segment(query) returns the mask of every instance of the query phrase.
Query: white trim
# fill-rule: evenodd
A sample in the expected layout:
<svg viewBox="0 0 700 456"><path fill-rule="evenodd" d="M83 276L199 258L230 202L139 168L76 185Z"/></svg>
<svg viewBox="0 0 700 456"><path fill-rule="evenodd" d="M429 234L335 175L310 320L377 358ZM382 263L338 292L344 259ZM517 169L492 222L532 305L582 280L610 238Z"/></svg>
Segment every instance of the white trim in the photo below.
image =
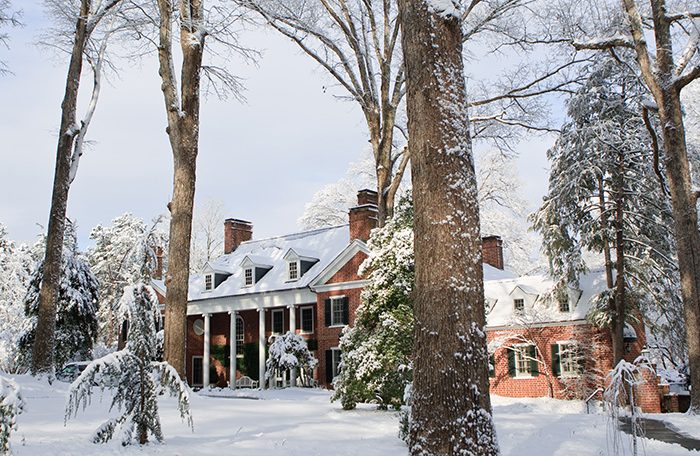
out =
<svg viewBox="0 0 700 456"><path fill-rule="evenodd" d="M297 329L299 330L299 334L313 334L315 330L315 321L316 305L308 305L306 306L299 306L299 324ZM304 331L303 326L304 319L303 318L303 312L308 309L312 310L311 311L311 331Z"/></svg>
<svg viewBox="0 0 700 456"><path fill-rule="evenodd" d="M370 251L364 242L358 239L354 239L334 260L330 262L328 266L318 274L316 278L310 284L311 289L318 289L319 286L324 285L329 280L349 261L359 252L362 252L369 255Z"/></svg>
<svg viewBox="0 0 700 456"><path fill-rule="evenodd" d="M592 325L590 322L584 319L580 319L576 320L569 320L535 323L526 325L520 325L514 324L510 325L486 326L485 329L487 332L492 331L499 331L519 329L541 328L546 327L562 327L569 326Z"/></svg>
<svg viewBox="0 0 700 456"><path fill-rule="evenodd" d="M563 379L572 378L577 378L581 376L581 372L578 371L574 372L564 372L561 353L562 353L562 345L572 345L578 347L581 345L579 341L573 340L565 340L563 341L558 341L554 342L558 345L559 369L559 373L558 377ZM573 361L576 363L576 360Z"/></svg>
<svg viewBox="0 0 700 456"><path fill-rule="evenodd" d="M343 298L347 298L348 314L349 318L349 298L345 295L338 295L336 296L329 296L331 308L330 307L331 320L331 324L327 327L332 328L339 327L341 328L348 325L350 321L343 323L335 323L334 320L335 320L334 315L335 314L333 306L335 302L341 301ZM343 315L346 313L342 310Z"/></svg>
<svg viewBox="0 0 700 456"><path fill-rule="evenodd" d="M326 285L321 285L313 287L312 289L317 292L321 292L336 291L347 290L365 287L369 282L368 280L359 280L339 283L335 283Z"/></svg>
<svg viewBox="0 0 700 456"><path fill-rule="evenodd" d="M271 312L271 326L270 330L272 335L280 335L284 334L284 309L272 309ZM281 312L282 316L282 328L281 332L275 332L275 314L276 314Z"/></svg>
<svg viewBox="0 0 700 456"><path fill-rule="evenodd" d="M243 269L244 287L249 287L254 285L255 283L255 267L251 266L252 267L246 267ZM250 283L248 283L248 273L250 270Z"/></svg>
<svg viewBox="0 0 700 456"><path fill-rule="evenodd" d="M215 285L215 273L213 272L208 272L204 274L204 292L210 292L216 288ZM209 285L212 287L208 288L207 282L209 278Z"/></svg>
<svg viewBox="0 0 700 456"><path fill-rule="evenodd" d="M232 311L255 310L262 308L286 307L292 305L308 304L312 302L316 302L316 294L307 288L299 288L295 289L270 292L252 293L247 295L227 296L216 298L202 299L188 302L187 315L199 315L205 313L220 313Z"/></svg>
<svg viewBox="0 0 700 456"><path fill-rule="evenodd" d="M294 282L299 280L301 276L301 267L300 262L297 258L297 260L287 260L287 282ZM292 264L296 266L296 277L292 278L291 275L291 268Z"/></svg>
<svg viewBox="0 0 700 456"><path fill-rule="evenodd" d="M332 347L328 348L333 352L337 352L338 353L338 357L337 364L335 365L339 365L342 360L342 352L340 348L341 347ZM332 376L331 380L331 384L339 374L341 369L337 369L337 374ZM333 365L334 357L332 354L332 367ZM335 374L336 369L333 369L333 370Z"/></svg>
<svg viewBox="0 0 700 456"><path fill-rule="evenodd" d="M537 348L535 344L531 343L519 343L509 346L517 350L512 350L514 353L515 371L515 375L513 378L527 379L536 377L532 374L531 365L533 360L529 359L529 354L527 355L525 360L528 364L528 372L520 373L518 369L518 357L521 353L519 349L522 347L528 347L535 346L535 362L540 363L536 360L537 352Z"/></svg>

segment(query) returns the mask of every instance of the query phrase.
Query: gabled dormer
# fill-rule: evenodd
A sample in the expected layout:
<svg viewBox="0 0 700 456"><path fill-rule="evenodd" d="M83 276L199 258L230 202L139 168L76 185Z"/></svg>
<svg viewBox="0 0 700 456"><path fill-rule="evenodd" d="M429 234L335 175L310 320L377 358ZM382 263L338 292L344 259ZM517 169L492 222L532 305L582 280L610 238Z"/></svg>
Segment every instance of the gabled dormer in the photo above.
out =
<svg viewBox="0 0 700 456"><path fill-rule="evenodd" d="M203 291L207 292L211 291L215 289L228 278L231 274L227 271L222 270L214 267L208 262L203 269L204 283Z"/></svg>
<svg viewBox="0 0 700 456"><path fill-rule="evenodd" d="M509 294L510 298L512 299L513 313L518 314L525 313L526 307L531 308L533 304L537 301L539 294L537 290L526 285L518 284L514 288Z"/></svg>
<svg viewBox="0 0 700 456"><path fill-rule="evenodd" d="M243 271L243 286L248 287L255 285L260 280L274 267L270 263L269 259L266 258L247 255L241 263L240 265Z"/></svg>
<svg viewBox="0 0 700 456"><path fill-rule="evenodd" d="M316 253L298 249L290 248L284 256L284 260L286 261L287 271L287 281L297 281L315 264L319 261Z"/></svg>

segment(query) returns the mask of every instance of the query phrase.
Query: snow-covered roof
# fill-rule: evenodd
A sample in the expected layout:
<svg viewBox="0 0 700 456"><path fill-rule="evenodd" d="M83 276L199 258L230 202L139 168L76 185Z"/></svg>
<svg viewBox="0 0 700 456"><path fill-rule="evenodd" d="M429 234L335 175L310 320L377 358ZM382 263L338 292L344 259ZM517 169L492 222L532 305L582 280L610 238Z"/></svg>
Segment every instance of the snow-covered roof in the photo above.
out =
<svg viewBox="0 0 700 456"><path fill-rule="evenodd" d="M210 268L231 275L214 290L205 291L203 274L194 274L190 277L188 301L193 301L234 296L240 296L264 292L289 290L307 287L311 282L322 271L345 249L350 242L348 224L320 229L282 236L242 242L235 251L210 262ZM297 280L289 282L287 262L284 257L292 249L297 255L320 260ZM256 264L270 265L271 269L252 286L244 286L244 271L241 264L247 257Z"/></svg>
<svg viewBox="0 0 700 456"><path fill-rule="evenodd" d="M569 312L560 312L558 303L541 298L551 291L555 283L548 275L532 275L500 280L491 280L485 276L484 289L487 302L491 303L495 301L487 315L487 327L495 327L533 323L560 322L580 320L585 319L590 308L592 299L607 288L605 273L603 269L596 269L580 276L580 293L570 293ZM521 313L517 313L514 308L514 297L511 293L518 288L531 295L529 299L525 299L525 310Z"/></svg>

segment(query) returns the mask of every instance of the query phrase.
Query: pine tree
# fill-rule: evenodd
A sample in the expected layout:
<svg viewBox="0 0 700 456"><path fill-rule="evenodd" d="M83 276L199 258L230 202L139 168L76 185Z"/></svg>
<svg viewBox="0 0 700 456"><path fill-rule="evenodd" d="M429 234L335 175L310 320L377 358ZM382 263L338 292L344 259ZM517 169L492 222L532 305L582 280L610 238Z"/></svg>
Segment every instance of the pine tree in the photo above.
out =
<svg viewBox="0 0 700 456"><path fill-rule="evenodd" d="M358 402L376 402L380 408L394 407L399 408L403 403L404 390L411 380L411 356L413 348L413 308L411 293L415 283L413 248L413 217L412 206L409 195L400 198L393 217L381 228L373 231L368 243L371 252L359 271L369 281L362 293L362 304L357 310L355 326L346 328L341 338L342 368L334 383L335 393L332 400L340 400L344 409L353 409Z"/></svg>
<svg viewBox="0 0 700 456"><path fill-rule="evenodd" d="M17 415L21 414L24 408L25 404L20 391L20 387L13 381L0 376L0 454L9 454L10 449L9 442L11 432L16 429L16 419Z"/></svg>
<svg viewBox="0 0 700 456"><path fill-rule="evenodd" d="M72 359L90 359L91 350L96 339L98 326L97 320L99 284L83 256L78 252L76 234L73 224L67 221L62 258L62 264L57 303L54 357L57 366L61 366ZM39 307L41 286L44 275L43 262L38 264L31 277L28 290L24 300L26 316L30 318L29 327L20 338L21 364L31 366L36 330L36 318Z"/></svg>
<svg viewBox="0 0 700 456"><path fill-rule="evenodd" d="M84 409L90 404L95 385L113 390L111 409L117 409L119 416L106 421L94 433L93 439L94 443L104 443L115 437L116 430L123 445L134 443L146 444L150 435L162 443L163 438L158 409L158 397L165 393L177 398L181 418L192 428L192 420L189 410L189 389L169 363L153 361L157 349L156 322L161 318L156 294L150 286L140 283L134 286L126 286L120 304L120 313L129 323L127 341L124 349L94 361L89 365L71 387L66 412L66 420L77 415L80 408Z"/></svg>
<svg viewBox="0 0 700 456"><path fill-rule="evenodd" d="M557 280L556 295L566 297L567 287L578 287L578 277L590 267L583 257L587 250L603 255L608 289L596 297L589 319L599 326L611 327L615 364L623 357L623 329L626 321L635 319L644 310L649 316L659 314L654 308L661 306L670 311L681 308L678 270L674 255L674 240L668 228L672 223L670 202L661 183L663 151L655 151L641 114L643 91L633 74L609 57L592 65L588 81L568 102L568 111L571 121L563 127L561 134L548 156L552 163L548 193L541 208L533 217L534 226L543 236L543 250L550 260L551 272Z"/></svg>

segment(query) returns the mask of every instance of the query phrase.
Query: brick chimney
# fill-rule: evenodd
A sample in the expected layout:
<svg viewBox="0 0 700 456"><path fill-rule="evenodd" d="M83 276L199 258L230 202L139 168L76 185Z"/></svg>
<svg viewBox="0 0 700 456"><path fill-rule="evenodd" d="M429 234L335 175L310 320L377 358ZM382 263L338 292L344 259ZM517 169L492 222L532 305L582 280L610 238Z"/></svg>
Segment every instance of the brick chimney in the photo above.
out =
<svg viewBox="0 0 700 456"><path fill-rule="evenodd" d="M483 262L492 266L498 269L504 270L503 249L502 240L500 236L491 235L493 236L486 236L482 238L482 248Z"/></svg>
<svg viewBox="0 0 700 456"><path fill-rule="evenodd" d="M224 254L228 254L232 252L243 242L251 240L253 227L252 223L247 221L229 218L224 221Z"/></svg>
<svg viewBox="0 0 700 456"><path fill-rule="evenodd" d="M357 196L358 200L358 205L349 209L349 220L350 240L360 239L364 241L368 240L372 229L377 227L378 221L377 192L368 189L364 189L359 191Z"/></svg>
<svg viewBox="0 0 700 456"><path fill-rule="evenodd" d="M153 278L156 280L163 280L163 262L164 252L162 246L157 246L155 249L155 254L156 262L155 269L153 273Z"/></svg>

